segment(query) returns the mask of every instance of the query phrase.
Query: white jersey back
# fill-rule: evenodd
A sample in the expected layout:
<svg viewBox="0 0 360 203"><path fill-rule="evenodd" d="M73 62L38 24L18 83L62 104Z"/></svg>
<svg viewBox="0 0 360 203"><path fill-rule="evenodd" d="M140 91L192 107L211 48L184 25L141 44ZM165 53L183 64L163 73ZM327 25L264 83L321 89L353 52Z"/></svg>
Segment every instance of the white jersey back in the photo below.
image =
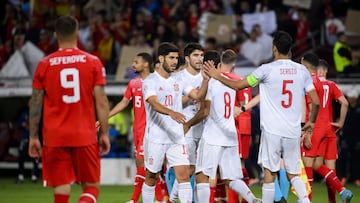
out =
<svg viewBox="0 0 360 203"><path fill-rule="evenodd" d="M235 98L236 94L234 90L224 85L218 81L211 78L209 82L208 89L206 99L211 101L210 112L205 122L204 127L203 134L203 138L208 144L222 146L234 146L238 145L237 135L236 131L235 122L233 115L234 111Z"/></svg>
<svg viewBox="0 0 360 203"><path fill-rule="evenodd" d="M172 143L185 144L185 141L183 129L183 125L178 123L169 117L170 116L159 113L152 108L150 104L146 100L151 96L157 96L158 101L164 106L174 111L178 112L182 112L182 98L184 87L181 81L177 81L176 77L172 75L168 78L164 78L155 71L146 78L143 83L143 91L144 101L146 113L146 129L145 136L153 142L156 143Z"/></svg>
<svg viewBox="0 0 360 203"><path fill-rule="evenodd" d="M294 62L288 59L278 60L261 66L252 73L260 84L260 121L261 129L272 134L291 138L296 137L300 137L301 131L301 119L302 101L303 91L307 92L314 88L310 74L306 68L302 65Z"/></svg>
<svg viewBox="0 0 360 203"><path fill-rule="evenodd" d="M200 88L203 78L200 72L196 75L193 75L186 70L188 69L184 69L176 74L178 81L182 81L186 84L189 85L184 91L185 95L187 96L193 88ZM186 117L187 121L191 119L198 111L200 107L200 103L198 103L192 99L190 99L184 104L183 105L183 113ZM193 132L186 135L187 136L192 136L196 138L200 138L202 133L203 127L203 122L201 122L196 125L191 127L191 131Z"/></svg>

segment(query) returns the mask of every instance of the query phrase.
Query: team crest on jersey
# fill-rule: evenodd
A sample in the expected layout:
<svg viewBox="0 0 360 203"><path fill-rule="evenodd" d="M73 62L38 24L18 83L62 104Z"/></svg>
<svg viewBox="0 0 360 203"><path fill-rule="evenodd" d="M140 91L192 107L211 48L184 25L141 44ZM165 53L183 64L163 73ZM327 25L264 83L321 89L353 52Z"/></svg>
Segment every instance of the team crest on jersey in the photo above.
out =
<svg viewBox="0 0 360 203"><path fill-rule="evenodd" d="M149 161L148 159L149 165L153 165L154 163L154 158L153 157L149 157Z"/></svg>
<svg viewBox="0 0 360 203"><path fill-rule="evenodd" d="M174 89L175 91L179 91L179 84L174 84Z"/></svg>

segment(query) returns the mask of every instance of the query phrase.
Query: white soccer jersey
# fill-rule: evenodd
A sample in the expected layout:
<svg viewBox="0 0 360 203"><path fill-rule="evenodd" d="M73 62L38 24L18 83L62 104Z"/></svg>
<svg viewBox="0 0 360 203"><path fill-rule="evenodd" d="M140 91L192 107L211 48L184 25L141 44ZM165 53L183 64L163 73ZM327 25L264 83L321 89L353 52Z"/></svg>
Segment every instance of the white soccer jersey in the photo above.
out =
<svg viewBox="0 0 360 203"><path fill-rule="evenodd" d="M238 145L237 135L236 131L235 122L233 115L234 111L235 98L236 94L234 90L224 85L218 81L210 78L206 99L211 101L210 112L204 124L203 138L207 143L212 145L227 146L234 146Z"/></svg>
<svg viewBox="0 0 360 203"><path fill-rule="evenodd" d="M261 129L272 134L290 138L300 137L301 129L301 121L302 99L304 90L307 92L314 88L310 74L306 68L302 65L294 62L288 59L278 60L261 66L252 73L252 74L260 84L260 114L261 122L260 120Z"/></svg>
<svg viewBox="0 0 360 203"><path fill-rule="evenodd" d="M179 81L183 81L183 84L189 85L188 86L184 91L185 95L187 96L193 89L194 88L200 88L203 78L201 74L193 75L190 73L185 69L176 74L177 80ZM197 102L192 99L188 99L190 100L185 104L183 104L183 113L186 117L187 121L191 119L198 112L200 105L200 103L195 103ZM202 121L196 125L192 127L191 128L189 132L186 136L192 136L190 137L200 138L202 133L203 125Z"/></svg>
<svg viewBox="0 0 360 203"><path fill-rule="evenodd" d="M168 79L164 78L155 71L146 78L143 83L143 92L146 114L146 119L147 123L145 135L150 140L155 143L170 143L185 144L185 141L183 129L183 125L176 122L170 116L166 115L156 112L146 100L151 96L157 96L159 103L172 110L178 112L182 112L182 98L184 87L183 83L177 80L175 76L170 76Z"/></svg>

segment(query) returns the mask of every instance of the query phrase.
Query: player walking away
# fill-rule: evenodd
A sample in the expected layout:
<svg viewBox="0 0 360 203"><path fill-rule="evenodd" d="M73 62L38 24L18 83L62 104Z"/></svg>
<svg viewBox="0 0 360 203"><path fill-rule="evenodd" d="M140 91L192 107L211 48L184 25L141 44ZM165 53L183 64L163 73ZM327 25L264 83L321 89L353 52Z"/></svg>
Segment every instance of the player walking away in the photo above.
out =
<svg viewBox="0 0 360 203"><path fill-rule="evenodd" d="M104 91L105 79L105 69L98 58L76 48L78 33L78 23L75 18L68 16L62 16L55 21L55 35L59 44L59 50L40 61L37 67L33 80L33 90L30 105L30 131L29 156L39 158L42 154L43 174L44 185L53 187L54 203L67 203L71 192L71 184L76 181L82 185L83 190L77 202L86 203L96 203L99 192L100 170L100 156L108 153L110 149L107 120L109 112L108 100ZM41 147L38 135L38 129L41 113L43 117L43 147ZM99 138L94 124L96 120L95 111L101 125Z"/></svg>
<svg viewBox="0 0 360 203"><path fill-rule="evenodd" d="M336 175L335 168L335 161L337 158L336 135L332 125L332 99L340 99L339 101L345 105L344 101L345 97L341 99L342 93L335 90L336 85L327 81L326 79L317 75L317 68L319 64L319 60L317 56L311 53L307 53L302 58L301 63L305 65L311 74L313 79L313 82L320 100L320 106L318 118L316 120L314 130L310 139L304 139L304 145L302 154L306 172L311 186L313 185L313 170L325 179L326 183L329 188L329 194L328 196L330 201L335 201L335 191L339 192L339 193L343 202L350 202L353 195L351 191L345 188ZM347 108L343 105L339 120L340 122L335 124L335 128L342 127L346 116ZM327 160L325 165L323 159Z"/></svg>
<svg viewBox="0 0 360 203"><path fill-rule="evenodd" d="M249 202L261 202L261 200L256 198L247 186L241 179L242 178L241 163L238 154L238 141L234 118L235 91L216 80L210 80L205 102L205 107L209 109L209 113L208 117L205 121L204 126L203 136L199 146L196 170L197 191L197 195L199 202L205 202L209 201L210 195L209 179L215 179L218 168L219 170L221 179L233 190L239 194ZM220 69L226 77L232 77L231 71L236 61L237 56L235 52L231 50L225 50L221 57ZM214 65L206 61L205 66L214 66Z"/></svg>
<svg viewBox="0 0 360 203"><path fill-rule="evenodd" d="M199 88L202 82L202 76L200 72L203 65L204 53L204 49L200 44L196 43L187 43L184 49L185 63L184 69L175 74L182 80L192 87ZM185 136L186 143L189 156L190 167L189 176L191 176L191 184L194 189L195 180L193 175L195 171L196 159L196 153L199 141L201 137L203 128L202 122L199 123L191 127ZM199 110L202 103L184 96L183 101L183 112L186 117L188 121L194 117ZM176 179L171 181L168 177L169 183L173 182L173 187L169 187L170 196L169 200L174 203L177 198L178 190L177 191L178 183ZM172 169L168 169L169 173L167 173L169 176Z"/></svg>
<svg viewBox="0 0 360 203"><path fill-rule="evenodd" d="M144 142L144 158L146 170L146 178L142 190L142 199L144 203L148 203L153 202L154 192L154 186L162 167L165 156L169 168L174 168L176 178L178 182L178 194L180 202L192 202L192 189L189 176L189 160L184 133L184 124L187 118L181 113L182 109L182 98L183 94L200 101L205 97L209 78L204 75L203 81L199 90L192 87L187 86L185 81L170 74L175 71L179 55L179 49L174 45L170 43L161 43L158 49L158 58L160 62L160 67L153 73L144 80L143 87L143 91L147 121Z"/></svg>
<svg viewBox="0 0 360 203"><path fill-rule="evenodd" d="M135 151L136 174L134 184L134 189L133 194L130 201L126 203L137 203L141 193L142 186L144 182L145 178L144 158L143 149L143 141L145 132L146 124L146 116L142 92L142 85L143 81L146 77L150 75L150 68L153 62L152 57L149 53L141 52L136 55L132 64L133 69L139 74L139 76L129 81L127 88L121 101L111 110L109 114L109 118L124 110L130 103L131 99L133 104L134 114L133 130ZM160 178L158 179L156 185L155 191L157 201L162 201L163 199L161 184Z"/></svg>
<svg viewBox="0 0 360 203"><path fill-rule="evenodd" d="M264 168L264 183L262 187L262 198L264 203L274 203L275 188L274 183L276 173L280 168L280 160L282 155L289 180L295 189L301 202L310 202L306 190L305 184L298 175L300 172L300 152L301 118L302 94L305 90L309 95L312 101L312 107L311 116L308 123L305 124L304 130L312 130L318 111L319 101L309 73L303 65L291 61L288 56L292 43L292 39L288 33L281 31L274 33L273 48L274 61L259 67L244 80L236 81L223 77L219 71L211 67L205 67L205 72L226 85L234 89L242 89L249 86L254 86L260 83L260 118L262 133L260 144L258 163Z"/></svg>

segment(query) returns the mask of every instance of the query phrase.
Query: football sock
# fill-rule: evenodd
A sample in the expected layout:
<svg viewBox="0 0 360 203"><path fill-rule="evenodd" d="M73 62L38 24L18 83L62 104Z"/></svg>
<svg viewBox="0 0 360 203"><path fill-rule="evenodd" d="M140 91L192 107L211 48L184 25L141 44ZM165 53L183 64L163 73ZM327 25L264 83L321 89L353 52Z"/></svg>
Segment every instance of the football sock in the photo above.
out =
<svg viewBox="0 0 360 203"><path fill-rule="evenodd" d="M210 189L210 184L208 183L199 183L197 184L196 185L196 190L198 202L207 203L207 202L212 203L214 202L214 196L213 196L211 200L211 189L214 195L216 194L215 193L216 187L214 186L213 185Z"/></svg>
<svg viewBox="0 0 360 203"><path fill-rule="evenodd" d="M163 201L163 194L162 187L161 178L158 178L156 182L155 189L155 197L157 201Z"/></svg>
<svg viewBox="0 0 360 203"><path fill-rule="evenodd" d="M175 202L178 198L178 183L176 179L175 180L173 184L169 199L171 202Z"/></svg>
<svg viewBox="0 0 360 203"><path fill-rule="evenodd" d="M312 195L313 179L313 168L311 167L305 167L306 175L307 173L308 181L309 182L311 189L311 193L310 191L309 198L311 202L312 200Z"/></svg>
<svg viewBox="0 0 360 203"><path fill-rule="evenodd" d="M226 202L231 203L238 203L239 199L239 197L238 193L233 190L230 188L228 188L228 201ZM244 198L243 199L244 201Z"/></svg>
<svg viewBox="0 0 360 203"><path fill-rule="evenodd" d="M222 200L226 200L226 186L224 182L219 178L217 180L216 190L215 197L215 201Z"/></svg>
<svg viewBox="0 0 360 203"><path fill-rule="evenodd" d="M155 186L149 186L145 183L144 182L142 189L142 197L143 203L152 203L154 202L154 198Z"/></svg>
<svg viewBox="0 0 360 203"><path fill-rule="evenodd" d="M335 189L339 193L346 188L344 188L344 187L336 175L335 171L331 170L331 169L324 165L321 165L317 170L316 168L316 172L324 178L325 178L327 184Z"/></svg>
<svg viewBox="0 0 360 203"><path fill-rule="evenodd" d="M326 182L327 189L328 193L328 199L329 203L336 203L336 190Z"/></svg>
<svg viewBox="0 0 360 203"><path fill-rule="evenodd" d="M278 175L276 175L274 183L275 188L275 192L274 201L280 201L283 196L281 189L279 184Z"/></svg>
<svg viewBox="0 0 360 203"><path fill-rule="evenodd" d="M305 184L299 176L295 176L295 177L291 179L291 183L295 190L300 201L301 202L306 203L304 202L308 202L310 203L310 201L308 197Z"/></svg>
<svg viewBox="0 0 360 203"><path fill-rule="evenodd" d="M284 169L280 169L279 172L279 183L281 192L283 197L286 199L288 198L289 189L290 187L290 183L288 179L286 174L286 170Z"/></svg>
<svg viewBox="0 0 360 203"><path fill-rule="evenodd" d="M97 187L93 187L89 186L83 189L83 193L80 196L78 203L96 203L99 193L99 189Z"/></svg>
<svg viewBox="0 0 360 203"><path fill-rule="evenodd" d="M275 186L274 183L263 183L262 190L262 203L274 203L275 190Z"/></svg>
<svg viewBox="0 0 360 203"><path fill-rule="evenodd" d="M250 180L248 172L246 168L244 167L242 168L243 176L243 180L248 187L249 185L249 180ZM243 197L241 202L243 203L246 203L247 202Z"/></svg>
<svg viewBox="0 0 360 203"><path fill-rule="evenodd" d="M133 194L131 198L133 200L136 202L137 202L140 196L143 184L145 180L145 173L146 175L145 168L143 167L138 167L137 170L135 179L134 184L134 189Z"/></svg>
<svg viewBox="0 0 360 203"><path fill-rule="evenodd" d="M245 183L244 181L240 180L234 180L229 183L229 187L245 199L246 199L247 202L253 202L253 201L255 198L254 194L253 194L249 188Z"/></svg>
<svg viewBox="0 0 360 203"><path fill-rule="evenodd" d="M209 201L210 203L214 203L215 201L216 190L216 186L210 186L210 192L209 196L210 194ZM197 185L199 185L198 183ZM198 190L198 187L197 188Z"/></svg>
<svg viewBox="0 0 360 203"><path fill-rule="evenodd" d="M185 182L183 183L179 183L178 186L178 194L180 202L182 202L187 203L192 202L193 198L193 191L190 182Z"/></svg>
<svg viewBox="0 0 360 203"><path fill-rule="evenodd" d="M54 194L54 203L68 203L68 202L70 195L58 194Z"/></svg>

